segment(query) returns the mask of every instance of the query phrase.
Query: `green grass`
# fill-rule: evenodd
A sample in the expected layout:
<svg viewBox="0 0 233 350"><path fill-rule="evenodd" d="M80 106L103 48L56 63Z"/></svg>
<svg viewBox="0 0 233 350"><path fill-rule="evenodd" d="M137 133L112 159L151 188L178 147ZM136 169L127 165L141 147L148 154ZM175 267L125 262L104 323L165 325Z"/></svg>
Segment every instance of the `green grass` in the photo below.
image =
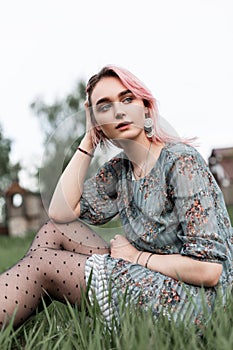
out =
<svg viewBox="0 0 233 350"><path fill-rule="evenodd" d="M0 350L9 350L86 350L156 350L233 350L233 298L228 299L226 308L217 305L210 320L201 330L191 324L178 323L163 317L156 322L150 313L140 313L137 309L130 313L127 308L122 316L121 325L109 331L103 321L97 305L89 306L84 299L80 310L74 307L56 302L52 302L49 307L44 306L43 310L30 318L26 323L15 331L11 324L5 329L0 332ZM33 238L33 234L23 238L0 237L0 271L4 270L21 258L28 248ZM107 240L116 234L122 232L118 222L113 223L99 227L97 231ZM228 209L233 220L233 208Z"/></svg>
<svg viewBox="0 0 233 350"><path fill-rule="evenodd" d="M11 266L16 262L22 257L29 247L31 243L34 236L33 232L27 236L23 238L17 237L0 236L0 272L1 272L5 270Z"/></svg>
<svg viewBox="0 0 233 350"><path fill-rule="evenodd" d="M231 221L233 227L233 205L228 207L228 211Z"/></svg>
<svg viewBox="0 0 233 350"><path fill-rule="evenodd" d="M233 300L229 300L225 311L222 307L216 308L212 318L201 330L192 324L188 325L181 322L168 321L166 317L162 317L156 322L150 313L141 313L137 310L130 313L127 308L122 315L121 327L118 326L110 331L104 323L101 316L97 305L90 307L84 301L80 311L75 307L54 302L48 307L44 306L44 311L32 317L21 327L14 332L10 324L5 330L0 332L0 350L30 349L37 350L71 350L75 349L86 350L142 350L140 349L151 350L155 349L162 350L233 350L233 333L232 329L233 323Z"/></svg>

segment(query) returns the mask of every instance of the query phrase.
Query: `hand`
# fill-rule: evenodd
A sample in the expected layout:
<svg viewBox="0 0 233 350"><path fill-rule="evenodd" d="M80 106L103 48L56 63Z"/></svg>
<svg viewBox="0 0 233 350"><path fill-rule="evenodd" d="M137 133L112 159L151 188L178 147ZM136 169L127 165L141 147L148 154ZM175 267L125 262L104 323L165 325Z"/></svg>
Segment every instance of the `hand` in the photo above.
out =
<svg viewBox="0 0 233 350"><path fill-rule="evenodd" d="M84 138L86 142L90 145L92 149L95 149L99 142L99 138L97 137L96 128L93 124L90 113L90 109L87 99L84 104L86 116L86 132Z"/></svg>
<svg viewBox="0 0 233 350"><path fill-rule="evenodd" d="M91 120L90 109L87 99L84 103L86 118L86 132L89 132L93 127Z"/></svg>
<svg viewBox="0 0 233 350"><path fill-rule="evenodd" d="M130 262L135 263L139 252L124 236L120 235L117 235L114 237L115 238L110 240L110 247L111 257L116 258L121 258L125 260Z"/></svg>

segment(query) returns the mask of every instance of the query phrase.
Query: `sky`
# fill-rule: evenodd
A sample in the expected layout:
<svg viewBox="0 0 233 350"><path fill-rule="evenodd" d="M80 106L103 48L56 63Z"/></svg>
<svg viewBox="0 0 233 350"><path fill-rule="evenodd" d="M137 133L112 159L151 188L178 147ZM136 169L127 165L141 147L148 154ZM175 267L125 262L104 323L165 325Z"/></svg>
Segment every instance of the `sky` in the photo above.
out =
<svg viewBox="0 0 233 350"><path fill-rule="evenodd" d="M88 78L107 64L115 64L126 68L136 75L151 90L158 102L160 114L176 131L182 137L198 137L199 149L206 161L213 148L233 147L233 0L120 0L113 2L106 0L81 1L77 0L0 0L0 121L4 135L13 141L11 158L13 162L20 161L24 170L19 174L22 186L29 187L33 185L30 176L43 159L43 135L37 118L30 108L30 103L39 97L48 103L53 103L56 98L61 98L72 91L77 81Z"/></svg>

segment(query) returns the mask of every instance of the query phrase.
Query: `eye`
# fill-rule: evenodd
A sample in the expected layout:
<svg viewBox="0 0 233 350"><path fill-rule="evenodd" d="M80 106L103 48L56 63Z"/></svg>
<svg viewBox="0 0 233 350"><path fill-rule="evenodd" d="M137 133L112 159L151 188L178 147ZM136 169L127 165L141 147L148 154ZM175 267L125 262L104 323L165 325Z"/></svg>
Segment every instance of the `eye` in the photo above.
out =
<svg viewBox="0 0 233 350"><path fill-rule="evenodd" d="M128 104L132 102L133 101L133 97L129 96L125 98L122 100L123 103Z"/></svg>
<svg viewBox="0 0 233 350"><path fill-rule="evenodd" d="M105 112L109 110L111 108L112 104L111 103L107 103L107 104L100 105L97 110L99 111L97 112Z"/></svg>

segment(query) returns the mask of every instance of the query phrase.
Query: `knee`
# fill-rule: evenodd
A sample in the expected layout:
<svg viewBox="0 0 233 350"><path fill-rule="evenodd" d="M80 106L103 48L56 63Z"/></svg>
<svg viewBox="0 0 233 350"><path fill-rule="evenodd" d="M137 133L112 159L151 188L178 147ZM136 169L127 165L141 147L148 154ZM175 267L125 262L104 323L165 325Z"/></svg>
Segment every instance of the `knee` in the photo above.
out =
<svg viewBox="0 0 233 350"><path fill-rule="evenodd" d="M67 230L68 228L70 229L74 228L74 229L78 227L79 226L83 227L84 226L88 226L81 221L82 220L77 219L77 220L65 223L60 223L56 222L51 219L50 219L42 226L41 230L42 229L52 232L57 232L55 231L63 232Z"/></svg>

